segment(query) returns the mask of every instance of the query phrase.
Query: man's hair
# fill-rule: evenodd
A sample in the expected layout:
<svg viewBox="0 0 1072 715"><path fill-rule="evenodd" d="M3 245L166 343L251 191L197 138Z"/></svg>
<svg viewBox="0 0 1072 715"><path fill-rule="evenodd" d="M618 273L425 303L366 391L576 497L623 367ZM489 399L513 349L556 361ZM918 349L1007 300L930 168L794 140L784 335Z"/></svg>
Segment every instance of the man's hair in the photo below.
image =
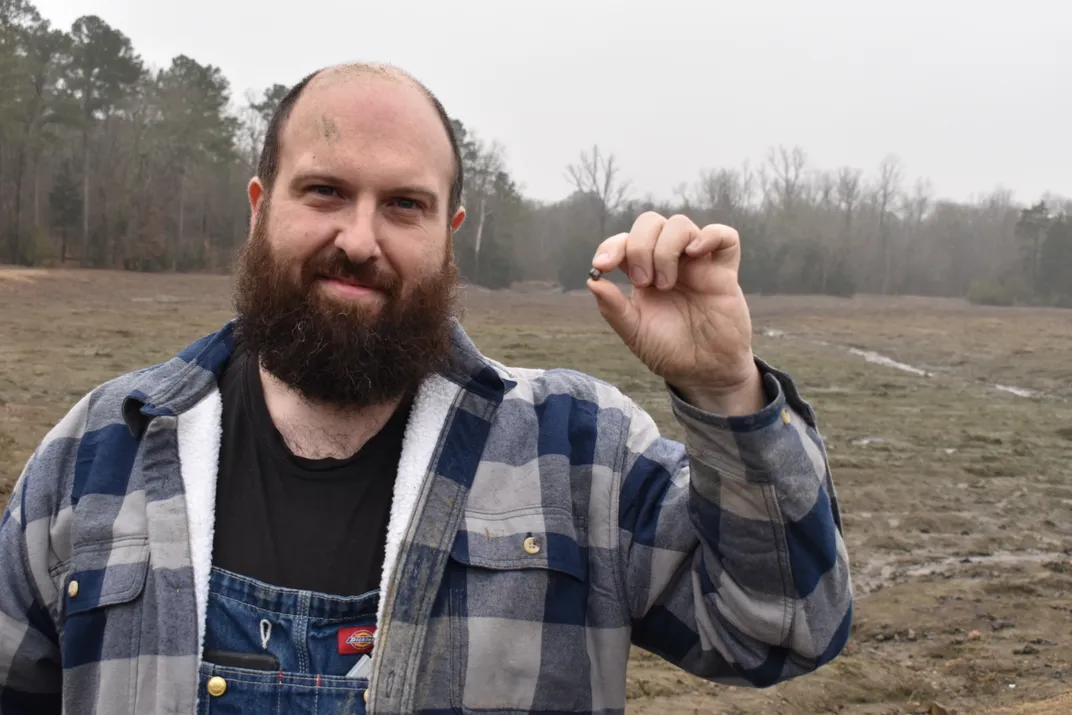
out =
<svg viewBox="0 0 1072 715"><path fill-rule="evenodd" d="M272 115L266 130L264 142L257 166L257 174L267 195L271 194L279 171L280 139L284 127L301 95L311 80L329 68L321 68L305 76L286 93ZM461 206L464 177L459 143L450 118L442 104L430 90L417 80L403 71L394 68L371 64L357 63L339 67L357 72L379 73L407 80L412 83L431 101L448 136L453 156L454 172L448 204L448 221Z"/></svg>

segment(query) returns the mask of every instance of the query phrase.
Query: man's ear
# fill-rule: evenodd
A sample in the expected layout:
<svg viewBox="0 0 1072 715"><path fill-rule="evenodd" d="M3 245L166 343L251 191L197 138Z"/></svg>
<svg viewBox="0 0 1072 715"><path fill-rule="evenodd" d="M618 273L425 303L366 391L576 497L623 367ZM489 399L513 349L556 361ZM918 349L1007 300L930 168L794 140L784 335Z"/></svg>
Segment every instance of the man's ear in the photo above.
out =
<svg viewBox="0 0 1072 715"><path fill-rule="evenodd" d="M247 193L251 211L250 224L250 231L252 232L254 226L265 195L265 190L263 185L259 178L255 176L250 181L247 188Z"/></svg>
<svg viewBox="0 0 1072 715"><path fill-rule="evenodd" d="M452 219L450 224L452 232L456 232L462 225L466 217L466 212L464 207L460 207Z"/></svg>

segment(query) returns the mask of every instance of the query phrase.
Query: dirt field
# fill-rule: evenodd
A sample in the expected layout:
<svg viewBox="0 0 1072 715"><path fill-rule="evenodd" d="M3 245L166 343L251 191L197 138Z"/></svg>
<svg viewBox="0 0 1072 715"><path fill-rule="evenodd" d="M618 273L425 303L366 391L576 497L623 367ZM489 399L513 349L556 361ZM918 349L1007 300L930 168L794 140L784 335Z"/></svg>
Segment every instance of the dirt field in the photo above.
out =
<svg viewBox="0 0 1072 715"><path fill-rule="evenodd" d="M814 675L763 691L718 687L683 674L637 652L629 679L630 714L727 713L885 713L948 712L1072 712L1066 695L1072 688L1072 311L976 308L955 300L756 297L751 300L758 355L793 373L819 414L843 508L858 600L853 635L845 655ZM119 373L166 359L190 341L230 318L227 278L205 276L156 276L116 273L0 270L0 495L6 495L36 443L69 406L94 385ZM466 295L465 325L483 351L510 364L575 367L615 382L649 409L669 434L679 436L659 382L645 371L603 324L587 294L470 291Z"/></svg>

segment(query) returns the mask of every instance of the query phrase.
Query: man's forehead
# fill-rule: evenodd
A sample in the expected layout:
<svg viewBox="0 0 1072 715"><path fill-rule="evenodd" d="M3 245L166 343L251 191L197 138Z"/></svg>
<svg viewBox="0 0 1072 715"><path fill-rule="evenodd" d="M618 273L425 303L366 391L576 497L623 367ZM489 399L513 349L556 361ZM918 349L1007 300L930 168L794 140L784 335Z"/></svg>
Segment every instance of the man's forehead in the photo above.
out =
<svg viewBox="0 0 1072 715"><path fill-rule="evenodd" d="M450 168L453 164L453 156L447 132L430 99L420 87L404 76L387 71L332 70L325 76L314 77L296 104L283 130L282 147L283 153L297 154L333 152L343 153L348 149L379 143L389 144L406 153L412 152L422 155L425 163L437 165L445 161Z"/></svg>

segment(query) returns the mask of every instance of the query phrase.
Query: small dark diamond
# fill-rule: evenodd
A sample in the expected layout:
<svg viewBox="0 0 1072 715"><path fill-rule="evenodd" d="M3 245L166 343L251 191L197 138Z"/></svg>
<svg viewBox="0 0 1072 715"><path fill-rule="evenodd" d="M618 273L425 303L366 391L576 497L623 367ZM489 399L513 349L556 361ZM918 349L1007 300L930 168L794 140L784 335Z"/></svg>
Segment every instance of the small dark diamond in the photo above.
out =
<svg viewBox="0 0 1072 715"><path fill-rule="evenodd" d="M589 270L588 275L594 280L599 280L602 274L600 270L593 267Z"/></svg>

